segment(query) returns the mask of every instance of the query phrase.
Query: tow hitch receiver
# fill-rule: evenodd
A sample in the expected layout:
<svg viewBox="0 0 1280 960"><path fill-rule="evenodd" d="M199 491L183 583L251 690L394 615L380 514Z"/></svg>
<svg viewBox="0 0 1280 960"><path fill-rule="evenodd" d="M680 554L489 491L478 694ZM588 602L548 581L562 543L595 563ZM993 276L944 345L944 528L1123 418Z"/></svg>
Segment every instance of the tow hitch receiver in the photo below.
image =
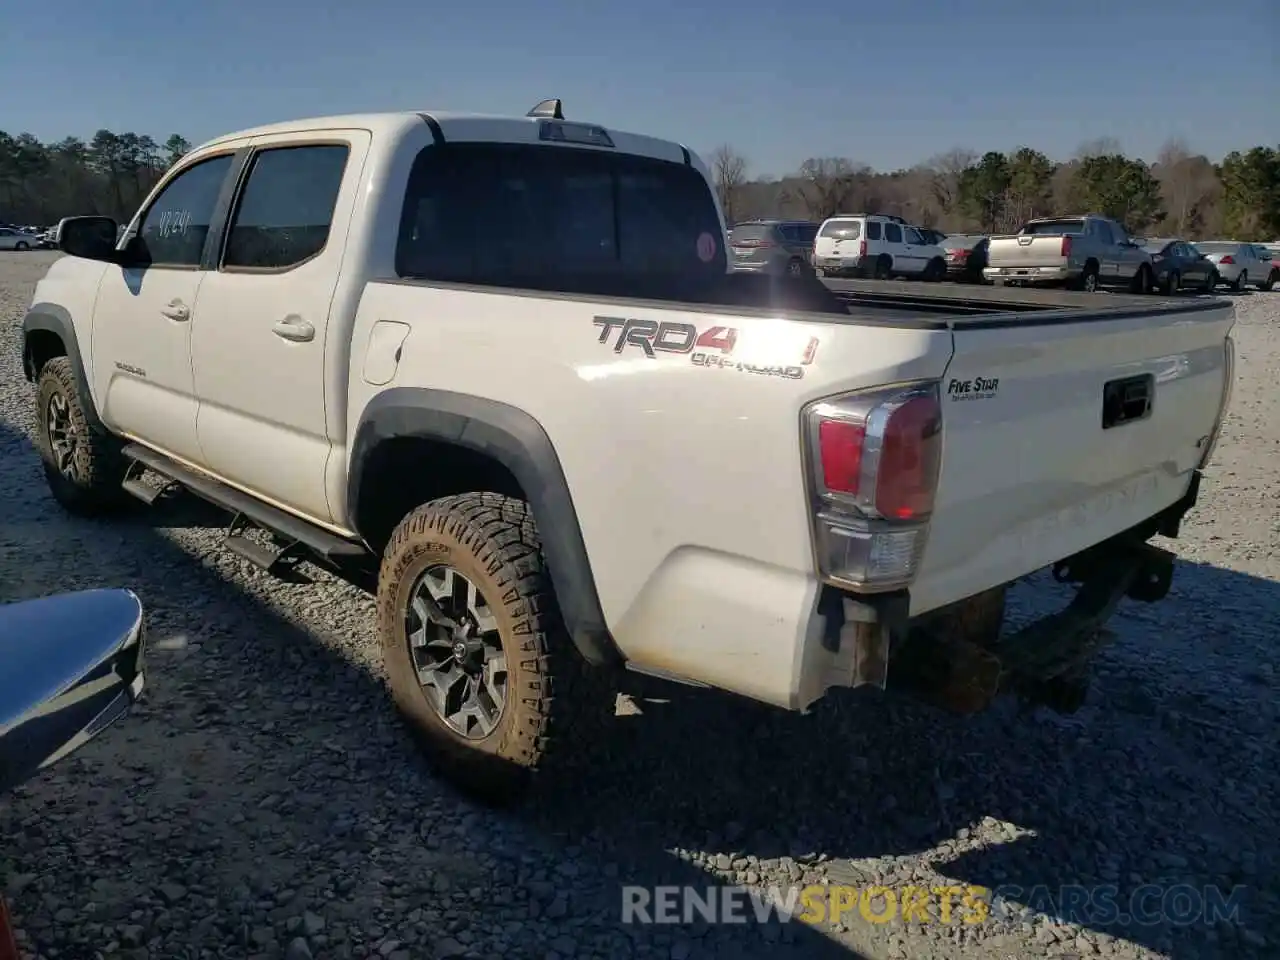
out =
<svg viewBox="0 0 1280 960"><path fill-rule="evenodd" d="M1067 608L1043 617L1010 634L992 639L959 635L962 630L912 628L904 644L894 652L890 674L919 697L951 711L968 714L985 709L1000 693L1012 693L1028 705L1042 705L1061 713L1073 713L1083 705L1088 687L1090 661L1114 635L1103 627L1125 596L1140 602L1157 602L1170 591L1175 555L1144 542L1115 539L1053 565L1053 576L1060 582L1080 584Z"/></svg>

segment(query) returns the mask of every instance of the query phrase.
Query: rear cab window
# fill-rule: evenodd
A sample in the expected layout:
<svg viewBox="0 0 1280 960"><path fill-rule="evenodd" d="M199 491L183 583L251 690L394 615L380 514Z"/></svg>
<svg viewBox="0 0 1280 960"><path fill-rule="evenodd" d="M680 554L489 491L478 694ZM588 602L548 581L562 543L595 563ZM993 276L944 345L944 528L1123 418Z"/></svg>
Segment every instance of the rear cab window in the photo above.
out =
<svg viewBox="0 0 1280 960"><path fill-rule="evenodd" d="M858 220L829 220L822 227L820 233L821 237L844 240L857 239L862 235L862 223Z"/></svg>
<svg viewBox="0 0 1280 960"><path fill-rule="evenodd" d="M1085 232L1085 225L1083 220L1077 219L1065 219L1027 223L1020 232L1025 235L1038 235L1059 236L1067 234L1081 234Z"/></svg>
<svg viewBox="0 0 1280 960"><path fill-rule="evenodd" d="M880 222L876 221L869 221L866 225L866 235L868 240L877 241L881 239L882 235L882 226Z"/></svg>
<svg viewBox="0 0 1280 960"><path fill-rule="evenodd" d="M766 224L757 224L734 227L732 239L736 245L747 241L754 242L772 239L773 226Z"/></svg>
<svg viewBox="0 0 1280 960"><path fill-rule="evenodd" d="M406 192L396 253L396 269L401 278L588 294L625 292L661 277L683 285L703 280L722 280L728 270L722 227L709 185L694 167L674 162L572 147L499 143L457 143L424 147L414 162ZM769 226L735 227L735 242Z"/></svg>

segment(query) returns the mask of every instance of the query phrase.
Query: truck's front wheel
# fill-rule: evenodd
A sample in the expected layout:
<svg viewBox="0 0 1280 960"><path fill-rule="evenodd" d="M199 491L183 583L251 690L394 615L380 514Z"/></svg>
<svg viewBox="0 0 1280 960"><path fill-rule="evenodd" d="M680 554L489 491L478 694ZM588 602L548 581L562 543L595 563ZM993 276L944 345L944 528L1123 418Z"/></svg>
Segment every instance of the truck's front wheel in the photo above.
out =
<svg viewBox="0 0 1280 960"><path fill-rule="evenodd" d="M492 803L519 799L534 771L568 758L574 751L569 741L599 733L600 721L612 715L616 699L606 671L588 666L578 655L562 623L532 516L523 501L495 494L472 493L435 500L411 512L397 527L384 553L378 587L378 625L389 682L397 704L440 771L460 787Z"/></svg>
<svg viewBox="0 0 1280 960"><path fill-rule="evenodd" d="M121 445L117 439L91 422L79 399L75 375L69 358L63 356L50 359L41 369L37 389L37 443L47 481L54 498L68 511L82 515L95 515L119 506L125 499L121 486L126 466L120 453Z"/></svg>

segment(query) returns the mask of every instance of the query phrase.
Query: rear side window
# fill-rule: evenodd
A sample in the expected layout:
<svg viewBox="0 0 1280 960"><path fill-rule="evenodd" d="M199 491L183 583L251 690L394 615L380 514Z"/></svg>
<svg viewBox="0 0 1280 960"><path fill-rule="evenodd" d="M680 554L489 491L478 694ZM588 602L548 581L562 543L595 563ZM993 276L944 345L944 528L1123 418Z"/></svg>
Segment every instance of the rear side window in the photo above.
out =
<svg viewBox="0 0 1280 960"><path fill-rule="evenodd" d="M414 163L406 193L396 257L399 276L440 281L600 294L632 280L661 276L681 279L724 276L727 266L720 221L708 184L694 167L665 161L560 146L468 143L425 147ZM739 227L734 237L742 236L752 228Z"/></svg>
<svg viewBox="0 0 1280 960"><path fill-rule="evenodd" d="M861 235L861 222L857 220L832 220L825 223L821 228L820 235L827 238L838 239L858 239Z"/></svg>
<svg viewBox="0 0 1280 960"><path fill-rule="evenodd" d="M772 225L745 225L735 227L733 231L733 238L735 242L739 241L771 239L772 229Z"/></svg>
<svg viewBox="0 0 1280 960"><path fill-rule="evenodd" d="M891 243L901 243L903 238L902 231L899 225L895 223L889 223L885 225L885 236L887 241Z"/></svg>
<svg viewBox="0 0 1280 960"><path fill-rule="evenodd" d="M1037 222L1026 224L1022 229L1021 233L1025 235L1049 235L1060 236L1066 234L1082 234L1084 230L1084 220L1061 220Z"/></svg>
<svg viewBox="0 0 1280 960"><path fill-rule="evenodd" d="M880 222L873 221L866 224L866 231L867 239L874 241L880 240L882 236L882 226Z"/></svg>
<svg viewBox="0 0 1280 960"><path fill-rule="evenodd" d="M787 225L784 229L784 235L791 241L804 244L812 243L816 237L818 226L814 224L799 223Z"/></svg>
<svg viewBox="0 0 1280 960"><path fill-rule="evenodd" d="M233 216L226 243L222 266L232 267L281 270L296 266L316 255L325 247L348 156L348 146L339 144L318 144L267 149L256 154Z"/></svg>

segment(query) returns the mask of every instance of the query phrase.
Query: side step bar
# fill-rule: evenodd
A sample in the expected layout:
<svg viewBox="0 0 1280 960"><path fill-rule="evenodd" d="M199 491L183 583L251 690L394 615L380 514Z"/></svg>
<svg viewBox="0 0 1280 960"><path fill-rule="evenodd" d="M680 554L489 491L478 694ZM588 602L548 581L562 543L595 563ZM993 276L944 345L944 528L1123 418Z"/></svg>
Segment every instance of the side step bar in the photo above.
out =
<svg viewBox="0 0 1280 960"><path fill-rule="evenodd" d="M268 571L273 571L283 561L297 554L299 548L304 548L333 564L369 556L367 548L361 543L343 538L138 444L130 443L122 450L123 456L132 461L122 485L126 491L148 504L153 503L162 491L176 484L234 515L224 543L230 551ZM244 531L255 527L261 528L285 540L282 546L261 544L244 536ZM141 481L139 466L154 471L170 482L163 487L156 488Z"/></svg>

